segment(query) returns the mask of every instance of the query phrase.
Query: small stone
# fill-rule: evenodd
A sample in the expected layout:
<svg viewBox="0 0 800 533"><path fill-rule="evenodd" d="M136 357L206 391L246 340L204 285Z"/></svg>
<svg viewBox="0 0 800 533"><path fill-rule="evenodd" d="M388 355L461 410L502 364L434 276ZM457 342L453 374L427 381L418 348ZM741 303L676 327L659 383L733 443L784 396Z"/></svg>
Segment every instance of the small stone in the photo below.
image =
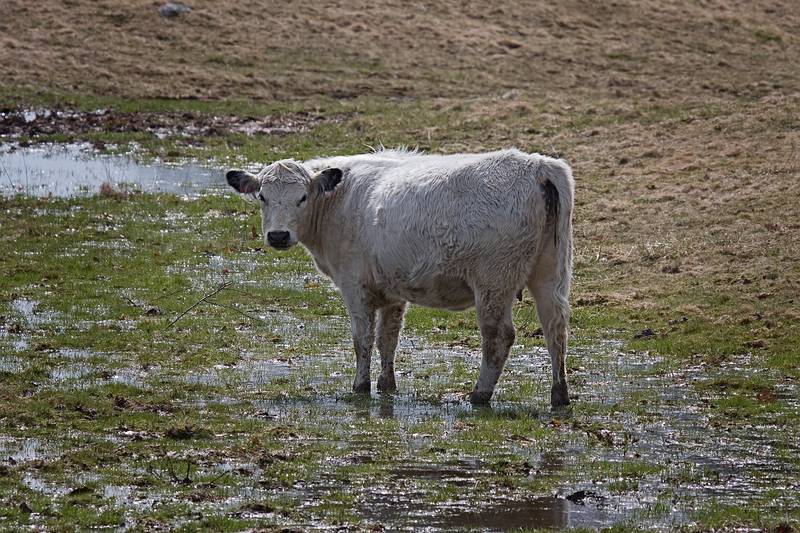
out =
<svg viewBox="0 0 800 533"><path fill-rule="evenodd" d="M634 335L635 340L636 339L643 339L652 337L656 335L656 333L650 328L646 328Z"/></svg>
<svg viewBox="0 0 800 533"><path fill-rule="evenodd" d="M759 402L766 403L774 402L776 400L776 396L773 390L768 387L764 387L758 391L756 397Z"/></svg>
<svg viewBox="0 0 800 533"><path fill-rule="evenodd" d="M159 7L159 14L166 18L173 18L185 13L191 12L192 8L188 5L176 2L167 2L167 3Z"/></svg>

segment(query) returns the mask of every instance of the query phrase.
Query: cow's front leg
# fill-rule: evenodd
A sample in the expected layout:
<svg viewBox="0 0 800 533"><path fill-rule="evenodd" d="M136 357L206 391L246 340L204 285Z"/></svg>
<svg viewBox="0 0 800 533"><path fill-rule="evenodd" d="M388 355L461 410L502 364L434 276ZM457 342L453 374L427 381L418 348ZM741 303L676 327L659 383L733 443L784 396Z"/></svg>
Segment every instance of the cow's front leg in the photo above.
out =
<svg viewBox="0 0 800 533"><path fill-rule="evenodd" d="M381 358L381 373L378 380L378 390L382 392L387 391L393 391L397 388L395 379L394 364L395 353L399 334L402 328L404 314L406 307L406 302L401 302L382 307L378 310L377 331L377 345Z"/></svg>
<svg viewBox="0 0 800 533"><path fill-rule="evenodd" d="M349 315L356 359L356 373L353 386L354 393L370 393L371 388L370 373L370 368L375 329L375 311L364 299L356 298L347 298L346 303Z"/></svg>
<svg viewBox="0 0 800 533"><path fill-rule="evenodd" d="M471 404L484 404L489 402L504 366L511 347L515 339L515 332L512 320L512 308L514 293L507 298L499 299L481 299L477 306L477 318L482 337L482 361L478 380L470 397Z"/></svg>

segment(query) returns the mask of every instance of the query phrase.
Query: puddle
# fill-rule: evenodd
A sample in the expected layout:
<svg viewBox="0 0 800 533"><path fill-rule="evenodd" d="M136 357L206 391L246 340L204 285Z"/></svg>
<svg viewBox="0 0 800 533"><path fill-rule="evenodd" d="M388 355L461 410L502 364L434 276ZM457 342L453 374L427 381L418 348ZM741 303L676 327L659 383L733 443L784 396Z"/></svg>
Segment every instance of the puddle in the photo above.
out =
<svg viewBox="0 0 800 533"><path fill-rule="evenodd" d="M336 420L336 426L342 425L345 432L352 430L350 426L362 420L377 419L392 420L398 422L401 429L410 429L414 425L429 419L435 419L441 423L443 428L450 428L459 416L472 410L467 402L453 403L439 403L420 401L415 395L399 393L389 397L383 398L377 395L367 398L355 398L351 397L337 398L311 392L306 400L300 399L253 400L251 404L255 412L278 422L290 423L299 420L314 420L316 416L323 420L330 418ZM408 433L409 446L420 449L431 436L418 433ZM349 384L349 377L345 385Z"/></svg>
<svg viewBox="0 0 800 533"><path fill-rule="evenodd" d="M71 490L64 486L45 482L29 473L26 473L22 479L22 484L31 490L48 496L55 497L63 496Z"/></svg>
<svg viewBox="0 0 800 533"><path fill-rule="evenodd" d="M31 348L31 339L24 330L39 328L53 322L60 315L52 311L44 311L39 308L39 302L25 298L16 298L8 303L8 316L0 316L0 349L7 347L14 352L23 352ZM4 362L0 362L0 369L7 367L9 371L18 366L14 361L18 359L9 353L1 354Z"/></svg>
<svg viewBox="0 0 800 533"><path fill-rule="evenodd" d="M36 438L17 438L4 436L0 436L0 463L20 463L53 457L57 454L57 448L55 444L51 442L45 442Z"/></svg>
<svg viewBox="0 0 800 533"><path fill-rule="evenodd" d="M149 375L158 373L156 369L151 369L149 372L132 368L123 368L102 372L100 376L96 375L99 367L76 362L72 362L68 365L54 368L50 374L50 381L39 388L43 390L85 390L113 383L120 384L144 390L150 389L147 380Z"/></svg>
<svg viewBox="0 0 800 533"><path fill-rule="evenodd" d="M306 274L283 273L276 274L266 281L269 285L274 287L301 291L322 286L328 287L334 290L331 282L324 276L320 274Z"/></svg>
<svg viewBox="0 0 800 533"><path fill-rule="evenodd" d="M465 499L457 499L444 504L425 504L421 499L405 498L400 489L383 494L379 492L373 494L379 501L370 503L365 513L372 520L384 524L391 524L390 529L401 531L416 531L422 529L429 531L477 530L486 532L515 530L530 528L542 528L557 529L573 527L590 528L600 528L614 522L619 516L590 504L574 503L563 496L549 496L520 501L502 500L486 504L471 502Z"/></svg>
<svg viewBox="0 0 800 533"><path fill-rule="evenodd" d="M7 373L14 374L23 372L28 366L20 357L4 354L0 354L0 373Z"/></svg>
<svg viewBox="0 0 800 533"><path fill-rule="evenodd" d="M40 145L22 148L11 146L0 147L0 193L4 196L19 194L42 197L50 195L64 197L97 194L103 182L111 184L114 189L172 193L184 195L197 195L206 190L224 190L223 173L219 170L191 164L176 166L159 163L139 163L129 156L98 155L87 144L67 144L63 145Z"/></svg>
<svg viewBox="0 0 800 533"><path fill-rule="evenodd" d="M18 298L10 301L9 308L12 315L21 318L29 326L38 326L52 321L55 317L56 313L49 311L41 311L37 309L39 305L37 301L31 300L24 298Z"/></svg>
<svg viewBox="0 0 800 533"><path fill-rule="evenodd" d="M73 360L78 359L107 358L108 354L87 349L71 348L60 348L51 355L54 357L61 357Z"/></svg>
<svg viewBox="0 0 800 533"><path fill-rule="evenodd" d="M232 259L228 259L221 256L210 255L205 263L199 263L186 261L170 264L165 267L165 273L172 275L180 275L185 277L196 291L207 292L212 288L219 285L222 281L233 282L238 287L258 286L261 281L254 279L253 274L255 270L264 266L264 254L252 254L251 256Z"/></svg>
<svg viewBox="0 0 800 533"><path fill-rule="evenodd" d="M110 499L114 499L117 506L123 506L130 503L133 487L129 486L107 485L103 487L103 498Z"/></svg>
<svg viewBox="0 0 800 533"><path fill-rule="evenodd" d="M613 521L612 516L593 505L576 504L564 497L553 496L536 498L528 501L510 501L473 510L465 510L442 516L428 517L426 524L430 527L438 527L444 529L480 529L486 531L503 531L534 527L539 528L566 528L570 527L599 528Z"/></svg>
<svg viewBox="0 0 800 533"><path fill-rule="evenodd" d="M12 348L16 351L24 351L29 347L29 343L27 339L23 338L15 339L11 344Z"/></svg>
<svg viewBox="0 0 800 533"><path fill-rule="evenodd" d="M77 383L70 383L74 388L85 387L89 385L84 378L96 369L92 366L74 362L68 366L64 366L55 368L50 372L50 379L55 382L63 386L67 383L72 382L79 382Z"/></svg>
<svg viewBox="0 0 800 533"><path fill-rule="evenodd" d="M265 385L276 379L288 377L298 364L283 360L254 360L246 359L235 365L218 365L206 370L187 373L184 379L188 383L195 384L218 385L224 384L230 387L244 387L248 390L256 389L260 386Z"/></svg>
<svg viewBox="0 0 800 533"><path fill-rule="evenodd" d="M448 483L458 486L469 486L474 484L477 478L486 476L491 474L491 470L482 468L480 460L476 459L462 460L449 464L427 463L412 462L404 464L392 470L390 474L391 478L396 480L411 479L421 479L434 480Z"/></svg>

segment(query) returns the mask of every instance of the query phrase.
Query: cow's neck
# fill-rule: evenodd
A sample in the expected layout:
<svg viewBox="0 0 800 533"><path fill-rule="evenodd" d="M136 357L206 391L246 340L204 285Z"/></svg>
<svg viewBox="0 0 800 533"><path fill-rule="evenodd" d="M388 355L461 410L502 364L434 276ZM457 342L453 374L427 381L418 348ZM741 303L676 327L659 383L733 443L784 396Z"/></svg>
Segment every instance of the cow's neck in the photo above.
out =
<svg viewBox="0 0 800 533"><path fill-rule="evenodd" d="M299 227L298 237L301 243L309 250L318 266L326 275L330 276L331 265L330 260L337 254L329 252L328 248L336 248L338 241L331 233L331 228L328 219L328 215L331 209L334 198L330 197L319 198L307 221Z"/></svg>

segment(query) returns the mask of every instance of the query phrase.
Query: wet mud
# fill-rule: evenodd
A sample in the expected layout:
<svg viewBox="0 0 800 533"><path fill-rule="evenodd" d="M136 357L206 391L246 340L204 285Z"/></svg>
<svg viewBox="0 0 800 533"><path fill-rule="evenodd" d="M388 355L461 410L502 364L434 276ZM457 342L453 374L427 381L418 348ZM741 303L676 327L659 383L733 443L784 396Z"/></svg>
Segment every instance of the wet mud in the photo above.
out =
<svg viewBox="0 0 800 533"><path fill-rule="evenodd" d="M32 137L57 134L75 136L88 133L131 132L146 132L160 137L175 136L209 136L236 133L251 135L282 135L307 131L315 125L332 120L340 120L340 117L326 117L305 112L266 116L251 116L217 115L188 112L120 112L110 109L102 109L92 112L86 112L69 109L11 109L0 110L0 136L18 137L23 136Z"/></svg>
<svg viewBox="0 0 800 533"><path fill-rule="evenodd" d="M34 400L31 414L0 405L16 421L0 431L0 464L18 505L36 506L36 498L55 501L50 514L82 497L106 512L119 513L118 527L148 527L156 514L165 529L195 523L197 514L300 529L325 529L342 526L403 531L503 530L542 528L630 526L661 529L694 526L698 501L778 513L795 505L800 469L800 430L790 422L800 417L797 384L748 364L747 355L695 366L671 367L660 356L625 349L621 342L575 336L568 363L572 408L552 412L549 405L550 358L540 343L515 344L491 406L474 409L465 398L477 374L481 354L470 342L437 343L414 333L420 329L411 322L397 349L398 392L391 394L352 395L353 359L348 322L341 307L332 307L327 315L309 315L307 301L329 302L335 290L291 255L269 256L249 248L233 253L206 252L183 256L160 267L166 277L183 281L173 293L185 297L177 304L157 293L118 284L110 297L87 308L54 307L51 293L26 286L0 305L0 378L25 381L20 398ZM752 402L761 407L742 414L724 385L732 380L770 379L773 387L752 389ZM165 325L223 279L231 284L231 292L218 295L228 307L200 307L169 328ZM64 251L81 256L95 247L89 239ZM95 347L109 335L125 340L118 349ZM46 524L47 513L26 513L31 525ZM170 214L171 225L189 224L189 216ZM131 253L127 246L111 246L108 253ZM53 429L64 420L72 420L68 430ZM379 373L377 355L373 363L373 385ZM37 409L52 416L41 420ZM146 312L155 304L161 313Z"/></svg>

